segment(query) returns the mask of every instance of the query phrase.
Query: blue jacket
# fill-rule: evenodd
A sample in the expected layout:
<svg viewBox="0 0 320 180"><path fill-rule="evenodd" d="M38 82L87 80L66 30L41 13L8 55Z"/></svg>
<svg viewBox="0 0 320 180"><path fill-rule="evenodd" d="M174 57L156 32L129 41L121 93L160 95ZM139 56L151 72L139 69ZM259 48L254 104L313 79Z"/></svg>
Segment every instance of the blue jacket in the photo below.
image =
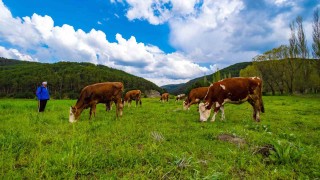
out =
<svg viewBox="0 0 320 180"><path fill-rule="evenodd" d="M40 100L49 100L50 98L49 92L48 89L43 86L41 86L37 88L36 95L39 101Z"/></svg>

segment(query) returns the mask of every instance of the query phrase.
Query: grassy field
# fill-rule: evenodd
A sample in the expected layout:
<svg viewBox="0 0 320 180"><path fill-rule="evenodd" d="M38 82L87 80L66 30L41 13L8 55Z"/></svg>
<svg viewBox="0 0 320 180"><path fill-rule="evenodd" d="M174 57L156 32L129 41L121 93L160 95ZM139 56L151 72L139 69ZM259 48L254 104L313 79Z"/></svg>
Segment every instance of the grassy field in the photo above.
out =
<svg viewBox="0 0 320 180"><path fill-rule="evenodd" d="M320 96L267 96L263 97L266 113L262 114L260 123L252 122L252 109L248 103L237 105L228 104L225 106L226 120L220 122L220 115L214 123L207 122L203 123L198 122L199 116L195 105L188 111L182 111L182 103L176 103L171 98L169 103L161 103L156 99L142 99L142 107L135 107L125 108L123 118L115 120L115 108L110 112L106 112L103 105L98 105L96 117L89 121L88 117L89 111L85 110L82 114L79 122L72 124L68 122L69 107L75 104L75 100L50 100L47 105L46 112L41 114L37 113L37 100L1 99L0 104L0 179L38 179L42 178L61 179L93 179L97 178L112 179L122 178L127 179L241 179L320 179ZM219 139L221 134L236 136L243 140L237 144ZM263 151L267 147L272 149L269 154Z"/></svg>

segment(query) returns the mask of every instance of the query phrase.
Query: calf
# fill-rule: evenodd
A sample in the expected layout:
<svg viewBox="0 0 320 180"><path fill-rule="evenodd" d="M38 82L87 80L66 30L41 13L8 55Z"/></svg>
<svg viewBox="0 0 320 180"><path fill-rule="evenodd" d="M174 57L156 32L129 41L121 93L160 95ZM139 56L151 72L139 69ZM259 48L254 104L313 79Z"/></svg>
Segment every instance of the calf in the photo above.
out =
<svg viewBox="0 0 320 180"><path fill-rule="evenodd" d="M184 110L185 110L189 109L191 105L196 103L200 103L200 101L202 101L206 95L208 90L208 87L197 87L199 88L195 88L191 90L186 99L183 103Z"/></svg>
<svg viewBox="0 0 320 180"><path fill-rule="evenodd" d="M122 116L122 112L123 106L121 99L122 93L124 88L122 83L120 82L105 82L103 83L99 83L90 85L83 88L77 101L75 106L71 106L70 110L69 121L70 123L76 122L80 115L84 109L90 108L90 114L89 118L90 120L93 113L95 116L96 104L101 103L102 103L106 104L107 108L107 110L110 109L111 103L112 100L116 105L116 116Z"/></svg>
<svg viewBox="0 0 320 180"><path fill-rule="evenodd" d="M258 122L260 122L260 112L264 112L264 107L262 99L262 80L257 77L253 77L249 78L231 78L225 79L210 85L206 96L204 99L204 103L199 104L200 121L207 121L210 115L210 110L212 106L215 102L214 114L211 120L212 122L215 121L215 116L221 108L222 114L221 118L223 119L225 118L223 105L226 103L240 104L247 101L252 105L253 109L253 119Z"/></svg>
<svg viewBox="0 0 320 180"><path fill-rule="evenodd" d="M169 93L163 93L161 96L160 101L162 102L167 101L168 102L169 97Z"/></svg>
<svg viewBox="0 0 320 180"><path fill-rule="evenodd" d="M131 105L131 101L134 100L136 101L136 106L137 106L139 102L141 107L142 104L141 99L141 91L139 90L130 90L132 91L128 91L125 95L123 102L124 105L125 102L128 103L128 106Z"/></svg>
<svg viewBox="0 0 320 180"><path fill-rule="evenodd" d="M187 96L184 94L179 94L178 96L177 94L176 101L178 101L183 99Z"/></svg>

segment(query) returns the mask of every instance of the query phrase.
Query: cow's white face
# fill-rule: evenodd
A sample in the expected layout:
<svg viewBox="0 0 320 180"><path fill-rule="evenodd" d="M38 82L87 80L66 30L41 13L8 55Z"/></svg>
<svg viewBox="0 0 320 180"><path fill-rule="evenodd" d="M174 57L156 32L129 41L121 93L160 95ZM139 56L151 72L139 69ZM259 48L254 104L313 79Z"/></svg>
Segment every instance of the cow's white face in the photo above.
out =
<svg viewBox="0 0 320 180"><path fill-rule="evenodd" d="M209 118L211 111L211 109L209 110L206 109L206 105L204 103L200 103L199 106L200 121L203 122L203 121L207 121L208 117Z"/></svg>
<svg viewBox="0 0 320 180"><path fill-rule="evenodd" d="M70 107L69 118L69 122L72 123L76 122L75 116L75 112L74 112L72 107Z"/></svg>
<svg viewBox="0 0 320 180"><path fill-rule="evenodd" d="M188 105L186 104L189 104L185 101L183 101L183 109L186 110L188 109Z"/></svg>

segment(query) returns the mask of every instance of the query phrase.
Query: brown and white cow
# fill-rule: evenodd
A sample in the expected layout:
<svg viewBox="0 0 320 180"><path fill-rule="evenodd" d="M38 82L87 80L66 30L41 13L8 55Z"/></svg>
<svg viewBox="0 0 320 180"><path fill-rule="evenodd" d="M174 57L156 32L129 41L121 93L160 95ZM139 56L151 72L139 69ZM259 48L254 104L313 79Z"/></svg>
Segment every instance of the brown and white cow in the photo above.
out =
<svg viewBox="0 0 320 180"><path fill-rule="evenodd" d="M160 101L162 102L167 101L168 102L169 97L169 93L163 93L161 96Z"/></svg>
<svg viewBox="0 0 320 180"><path fill-rule="evenodd" d="M127 104L128 102L128 106L131 105L132 100L135 100L136 102L136 106L137 106L139 102L141 107L142 104L141 99L141 91L139 90L132 90L130 91L129 91L125 94L123 102L124 106L126 102Z"/></svg>
<svg viewBox="0 0 320 180"><path fill-rule="evenodd" d="M215 105L214 114L211 120L212 122L215 121L215 117L219 110L219 108L222 112L221 120L225 118L223 105L226 103L240 104L247 101L252 105L253 109L253 117L255 121L260 122L260 112L264 112L264 107L262 99L262 81L259 77L254 77L248 78L240 77L238 78L229 78L222 80L210 85L206 96L204 99L204 103L200 103L199 105L200 121L205 121L209 118L212 105Z"/></svg>
<svg viewBox="0 0 320 180"><path fill-rule="evenodd" d="M179 94L178 96L177 94L176 101L178 101L183 99L187 96L184 94Z"/></svg>
<svg viewBox="0 0 320 180"><path fill-rule="evenodd" d="M96 104L101 103L107 104L106 105L108 110L110 108L112 100L116 105L116 116L122 116L123 105L121 101L122 94L124 87L122 83L120 82L103 82L105 83L100 83L89 85L83 88L81 92L80 96L77 101L75 106L71 106L70 110L69 121L70 122L72 123L77 121L80 115L84 109L90 108L90 114L89 119L91 119L92 114L92 112L95 116Z"/></svg>
<svg viewBox="0 0 320 180"><path fill-rule="evenodd" d="M199 88L195 88L191 90L186 99L183 103L184 110L185 110L189 109L192 104L198 103L198 104L203 100L207 93L208 89L208 87L197 87Z"/></svg>

